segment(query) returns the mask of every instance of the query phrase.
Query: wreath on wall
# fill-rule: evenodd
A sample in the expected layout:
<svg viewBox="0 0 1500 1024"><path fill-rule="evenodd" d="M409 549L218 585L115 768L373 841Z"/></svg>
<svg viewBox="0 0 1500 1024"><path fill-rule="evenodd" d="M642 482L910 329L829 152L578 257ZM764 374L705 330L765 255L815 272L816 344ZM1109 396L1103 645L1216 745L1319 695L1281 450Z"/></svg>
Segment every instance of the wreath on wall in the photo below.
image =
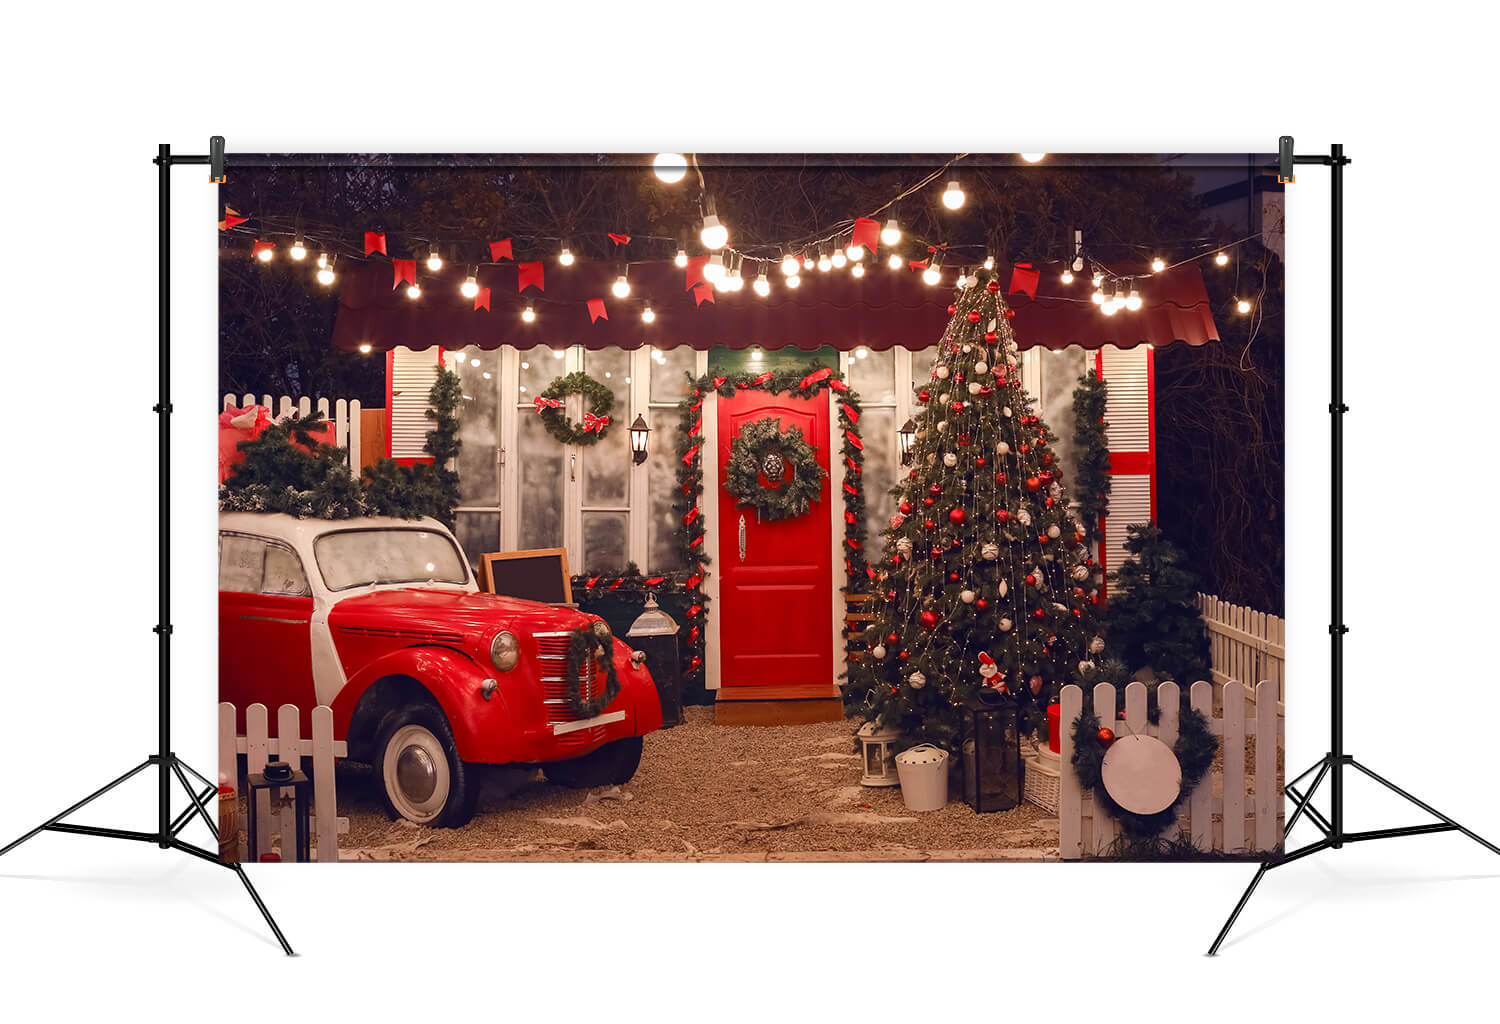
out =
<svg viewBox="0 0 1500 1024"><path fill-rule="evenodd" d="M532 401L548 432L561 443L568 445L593 445L603 437L610 423L608 415L614 404L614 393L605 385L583 372L574 372L556 379ZM569 419L564 409L565 397L575 394L583 396L587 406L582 424L576 424Z"/></svg>
<svg viewBox="0 0 1500 1024"><path fill-rule="evenodd" d="M620 687L613 657L609 650L608 641L601 641L591 625L577 628L570 634L565 672L566 682L566 695L569 707L578 721L597 717L619 695ZM597 651L606 671L606 685L604 693L593 700L584 700L581 690L582 677L590 656Z"/></svg>
<svg viewBox="0 0 1500 1024"><path fill-rule="evenodd" d="M737 499L737 508L754 508L760 521L777 521L795 518L805 514L819 497L827 471L818 463L816 450L806 441L800 428L792 426L783 432L779 418L766 417L743 425L732 443L726 467L725 491Z"/></svg>
<svg viewBox="0 0 1500 1024"><path fill-rule="evenodd" d="M1123 808L1109 794L1103 782L1103 766L1108 740L1102 739L1098 717L1091 711L1082 712L1071 726L1074 751L1072 762L1081 786L1092 790L1094 805L1119 822L1123 834L1132 839L1148 839L1156 836L1177 821L1177 808L1203 779L1211 766L1218 749L1218 743L1204 714L1195 708L1186 709L1180 720L1178 737L1172 749L1181 769L1182 781L1177 799L1168 807L1153 814L1139 814Z"/></svg>

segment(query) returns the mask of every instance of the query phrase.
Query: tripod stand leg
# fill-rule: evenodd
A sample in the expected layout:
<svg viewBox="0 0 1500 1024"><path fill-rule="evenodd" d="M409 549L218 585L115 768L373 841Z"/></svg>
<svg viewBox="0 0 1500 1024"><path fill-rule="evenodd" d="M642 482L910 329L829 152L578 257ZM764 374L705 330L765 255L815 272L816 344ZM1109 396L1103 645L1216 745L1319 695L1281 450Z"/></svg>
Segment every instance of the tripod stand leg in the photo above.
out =
<svg viewBox="0 0 1500 1024"><path fill-rule="evenodd" d="M1500 848L1432 807L1351 758L1350 764L1362 773L1426 812L1439 819L1492 852L1500 855Z"/></svg>
<svg viewBox="0 0 1500 1024"><path fill-rule="evenodd" d="M134 776L149 766L152 762L148 759L107 784L12 842L0 850L1 856L37 835Z"/></svg>
<svg viewBox="0 0 1500 1024"><path fill-rule="evenodd" d="M1235 923L1239 915L1250 899L1264 875L1269 870L1270 864L1262 863L1207 952L1207 956L1215 956L1218 950Z"/></svg>
<svg viewBox="0 0 1500 1024"><path fill-rule="evenodd" d="M243 869L242 865L236 863L230 866L238 877L275 936L287 957L296 955L268 909L260 897Z"/></svg>

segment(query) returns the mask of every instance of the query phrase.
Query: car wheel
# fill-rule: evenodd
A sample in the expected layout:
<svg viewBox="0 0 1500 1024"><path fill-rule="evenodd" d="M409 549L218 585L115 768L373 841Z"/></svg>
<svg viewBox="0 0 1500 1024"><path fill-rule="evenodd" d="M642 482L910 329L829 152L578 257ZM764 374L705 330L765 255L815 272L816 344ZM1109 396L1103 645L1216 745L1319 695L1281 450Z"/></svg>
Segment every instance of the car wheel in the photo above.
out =
<svg viewBox="0 0 1500 1024"><path fill-rule="evenodd" d="M473 813L479 781L475 767L460 760L450 728L442 711L430 705L410 705L387 715L378 734L372 766L376 792L390 815L431 827L458 827L468 822Z"/></svg>
<svg viewBox="0 0 1500 1024"><path fill-rule="evenodd" d="M582 757L563 761L545 763L542 767L547 779L552 783L573 788L589 788L608 785L619 785L629 782L636 772L642 755L643 741L642 737L630 737L609 743Z"/></svg>

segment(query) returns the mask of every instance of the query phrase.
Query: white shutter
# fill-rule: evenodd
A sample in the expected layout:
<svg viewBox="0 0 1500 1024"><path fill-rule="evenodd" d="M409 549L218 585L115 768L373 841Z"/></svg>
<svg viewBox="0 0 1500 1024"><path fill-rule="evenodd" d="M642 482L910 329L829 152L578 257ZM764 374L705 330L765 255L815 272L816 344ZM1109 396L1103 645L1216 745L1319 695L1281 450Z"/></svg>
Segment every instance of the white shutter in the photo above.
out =
<svg viewBox="0 0 1500 1024"><path fill-rule="evenodd" d="M1111 476L1111 490L1109 498L1109 509L1105 524L1104 549L1104 563L1107 570L1113 571L1119 568L1127 558L1124 546L1131 525L1149 523L1151 519L1151 477L1146 474L1121 474Z"/></svg>
<svg viewBox="0 0 1500 1024"><path fill-rule="evenodd" d="M392 352L390 425L391 457L396 458L429 458L425 450L426 436L435 424L425 415L430 405L428 397L437 378L439 349L435 347L420 351L398 346Z"/></svg>
<svg viewBox="0 0 1500 1024"><path fill-rule="evenodd" d="M1151 450L1149 397L1148 350L1143 344L1124 350L1111 346L1104 346L1100 351L1103 378L1107 386L1106 418L1107 422L1108 447L1111 452L1147 452Z"/></svg>

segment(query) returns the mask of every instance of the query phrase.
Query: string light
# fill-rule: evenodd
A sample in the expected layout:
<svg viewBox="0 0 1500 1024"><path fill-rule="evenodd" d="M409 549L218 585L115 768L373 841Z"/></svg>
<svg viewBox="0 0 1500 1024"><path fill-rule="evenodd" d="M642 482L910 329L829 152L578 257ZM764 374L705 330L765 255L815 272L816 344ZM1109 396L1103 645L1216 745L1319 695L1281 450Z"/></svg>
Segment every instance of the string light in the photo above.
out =
<svg viewBox="0 0 1500 1024"><path fill-rule="evenodd" d="M273 258L274 254L274 250L270 243L263 243L263 247L259 248L256 253L256 257L260 262L269 263Z"/></svg>
<svg viewBox="0 0 1500 1024"><path fill-rule="evenodd" d="M555 359L561 360L566 356L566 349L553 349L552 354Z"/></svg>
<svg viewBox="0 0 1500 1024"><path fill-rule="evenodd" d="M727 228L720 222L712 196L706 196L704 203L704 213L700 235L700 239L705 248L711 251L722 249L727 243L729 237Z"/></svg>
<svg viewBox="0 0 1500 1024"><path fill-rule="evenodd" d="M744 282L739 265L737 264L730 269L724 280L724 290L731 292L738 292L742 290L744 286Z"/></svg>
<svg viewBox="0 0 1500 1024"><path fill-rule="evenodd" d="M301 236L297 236L289 250L289 254L292 260L300 262L305 259L307 255L307 250Z"/></svg>
<svg viewBox="0 0 1500 1024"><path fill-rule="evenodd" d="M565 243L562 247L558 257L559 264L565 267L571 266L575 263L575 258Z"/></svg>
<svg viewBox="0 0 1500 1024"><path fill-rule="evenodd" d="M681 180L686 174L688 167L685 157L676 153L659 153L654 157L653 168L656 175L662 182L673 184Z"/></svg>
<svg viewBox="0 0 1500 1024"><path fill-rule="evenodd" d="M934 286L940 283L941 279L941 269L935 257L922 272L922 279L924 283L930 286Z"/></svg>
<svg viewBox="0 0 1500 1024"><path fill-rule="evenodd" d="M780 265L780 269L784 276L789 277L795 276L799 273L800 266L799 262L793 254L788 253L783 258Z"/></svg>
<svg viewBox="0 0 1500 1024"><path fill-rule="evenodd" d="M1035 164L1044 159L1047 154L1043 153L1021 153L1020 155L1026 162Z"/></svg>
<svg viewBox="0 0 1500 1024"><path fill-rule="evenodd" d="M327 252L320 252L316 262L317 267L324 268L329 265L329 258Z"/></svg>
<svg viewBox="0 0 1500 1024"><path fill-rule="evenodd" d="M320 264L316 276L318 283L324 286L329 286L333 284L336 276L331 262L327 260L325 255L320 257Z"/></svg>
<svg viewBox="0 0 1500 1024"><path fill-rule="evenodd" d="M945 190L942 194L942 202L947 209L955 211L961 208L964 204L966 197L958 179L948 180Z"/></svg>
<svg viewBox="0 0 1500 1024"><path fill-rule="evenodd" d="M904 261L899 253L893 252L888 257L887 263L890 269L895 270L901 269Z"/></svg>
<svg viewBox="0 0 1500 1024"><path fill-rule="evenodd" d="M461 286L460 290L462 297L472 299L478 295L479 289L476 276L472 272Z"/></svg>
<svg viewBox="0 0 1500 1024"><path fill-rule="evenodd" d="M993 255L987 254L983 264L984 269L989 270L993 270L995 266L995 260Z"/></svg>
<svg viewBox="0 0 1500 1024"><path fill-rule="evenodd" d="M1060 276L1061 282L1066 285L1073 283L1074 279L1074 274L1070 268L1065 267Z"/></svg>
<svg viewBox="0 0 1500 1024"><path fill-rule="evenodd" d="M960 289L967 289L969 285L967 269L963 267L960 267L956 283L956 287Z"/></svg>
<svg viewBox="0 0 1500 1024"><path fill-rule="evenodd" d="M688 254L685 248L680 246L674 259L674 263L677 267L682 268L686 267L688 262Z"/></svg>
<svg viewBox="0 0 1500 1024"><path fill-rule="evenodd" d="M647 324L654 323L656 316L653 309L648 302L642 312L641 317L642 321ZM653 352L653 357L659 353Z"/></svg>
<svg viewBox="0 0 1500 1024"><path fill-rule="evenodd" d="M770 287L765 267L763 265L753 285L754 290L756 294L763 298L769 295Z"/></svg>
<svg viewBox="0 0 1500 1024"><path fill-rule="evenodd" d="M442 259L436 247L433 247L427 259L426 264L428 270L435 273L441 270L444 264Z"/></svg>
<svg viewBox="0 0 1500 1024"><path fill-rule="evenodd" d="M1097 272L1092 275L1092 284L1097 289L1101 287L1103 280L1103 274Z"/></svg>
<svg viewBox="0 0 1500 1024"><path fill-rule="evenodd" d="M817 268L819 272L825 273L831 270L833 264L830 257L826 249L820 251L817 263Z"/></svg>
<svg viewBox="0 0 1500 1024"><path fill-rule="evenodd" d="M751 349L750 359L755 362L759 362L763 360L763 353L760 347L757 346Z"/></svg>
<svg viewBox="0 0 1500 1024"><path fill-rule="evenodd" d="M857 263L862 260L866 254L866 250L862 244L853 243L845 249L845 254L849 260Z"/></svg>
<svg viewBox="0 0 1500 1024"><path fill-rule="evenodd" d="M703 277L711 284L717 285L724 278L726 271L723 254L719 253L714 253L703 268Z"/></svg>
<svg viewBox="0 0 1500 1024"><path fill-rule="evenodd" d="M1132 312L1138 311L1142 308L1143 302L1138 290L1133 285L1124 304L1126 309Z"/></svg>
<svg viewBox="0 0 1500 1024"><path fill-rule="evenodd" d="M419 299L422 293L419 285L414 282L406 288L406 294L409 299L414 300Z"/></svg>
<svg viewBox="0 0 1500 1024"><path fill-rule="evenodd" d="M1221 267L1227 265L1229 261L1229 255L1223 250L1217 252L1214 258L1215 264Z"/></svg>
<svg viewBox="0 0 1500 1024"><path fill-rule="evenodd" d="M361 343L358 347L358 351L363 354L368 354L372 352L373 346L369 343Z"/></svg>
<svg viewBox="0 0 1500 1024"><path fill-rule="evenodd" d="M1092 304L1103 306L1106 302L1106 297L1103 292L1102 287L1102 277L1096 275L1093 282L1094 286L1094 290L1090 297Z"/></svg>
<svg viewBox="0 0 1500 1024"><path fill-rule="evenodd" d="M799 287L801 282L800 276L794 274L786 278L785 284L790 288L795 289Z"/></svg>
<svg viewBox="0 0 1500 1024"><path fill-rule="evenodd" d="M802 260L802 269L810 271L815 268L815 260L812 254L809 252L803 255Z"/></svg>
<svg viewBox="0 0 1500 1024"><path fill-rule="evenodd" d="M628 281L626 272L622 267L622 271L618 276L612 286L612 292L615 297L623 299L629 296L631 292L631 287Z"/></svg>
<svg viewBox="0 0 1500 1024"><path fill-rule="evenodd" d="M868 357L869 353L869 349L864 346L860 346L854 352L856 359L864 359Z"/></svg>
<svg viewBox="0 0 1500 1024"><path fill-rule="evenodd" d="M831 255L831 264L833 268L841 269L847 264L848 260L843 249L835 246Z"/></svg>
<svg viewBox="0 0 1500 1024"><path fill-rule="evenodd" d="M521 314L521 318L524 323L532 323L536 321L537 315L532 304L528 303ZM528 368L529 364L522 362L522 369Z"/></svg>
<svg viewBox="0 0 1500 1024"><path fill-rule="evenodd" d="M882 243L888 247L894 246L900 242L902 235L898 222L895 218L887 219L887 221L882 229L880 237Z"/></svg>
<svg viewBox="0 0 1500 1024"><path fill-rule="evenodd" d="M856 278L860 278L864 276L865 272L865 265L862 263L855 263L851 269L852 276Z"/></svg>
<svg viewBox="0 0 1500 1024"><path fill-rule="evenodd" d="M1247 300L1243 299L1239 299L1236 303L1237 312L1241 314L1248 314L1251 310L1251 303Z"/></svg>
<svg viewBox="0 0 1500 1024"><path fill-rule="evenodd" d="M1166 268L1166 264L1163 258L1158 256L1151 261L1151 270L1155 273L1162 273Z"/></svg>

